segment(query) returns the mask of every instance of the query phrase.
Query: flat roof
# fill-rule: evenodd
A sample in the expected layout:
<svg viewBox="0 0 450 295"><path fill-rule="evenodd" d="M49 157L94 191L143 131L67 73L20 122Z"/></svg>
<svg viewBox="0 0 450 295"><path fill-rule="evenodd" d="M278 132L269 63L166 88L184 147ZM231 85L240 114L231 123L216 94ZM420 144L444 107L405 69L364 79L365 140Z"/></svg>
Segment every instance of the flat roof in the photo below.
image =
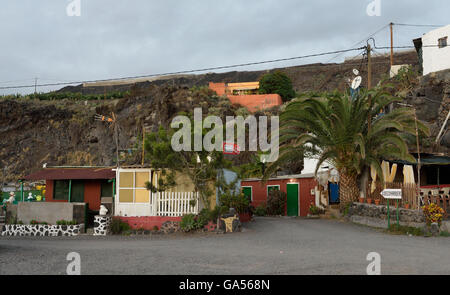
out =
<svg viewBox="0 0 450 295"><path fill-rule="evenodd" d="M90 168L46 168L34 173L28 175L23 178L26 180L58 180L81 179L114 179L116 174L113 167L106 168L104 167L93 168L89 167Z"/></svg>
<svg viewBox="0 0 450 295"><path fill-rule="evenodd" d="M307 173L303 174L287 175L286 175L274 177L275 178L270 178L267 180L279 180L294 179L311 178L315 178L315 174L313 173ZM259 178L247 178L240 181L248 181L246 182L255 181L260 181L263 179Z"/></svg>

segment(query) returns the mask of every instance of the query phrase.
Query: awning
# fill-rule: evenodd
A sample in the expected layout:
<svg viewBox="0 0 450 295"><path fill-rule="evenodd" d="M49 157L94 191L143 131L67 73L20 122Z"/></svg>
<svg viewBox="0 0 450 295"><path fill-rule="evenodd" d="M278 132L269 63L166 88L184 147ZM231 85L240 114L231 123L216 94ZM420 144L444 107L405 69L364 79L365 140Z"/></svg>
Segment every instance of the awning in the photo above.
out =
<svg viewBox="0 0 450 295"><path fill-rule="evenodd" d="M422 166L431 165L450 165L450 157L446 156L435 155L429 154L421 154L421 158L420 161ZM397 163L407 165L417 165L417 162L413 163L409 162L410 161L394 160L387 160L392 163ZM418 157L417 154L413 154L417 161Z"/></svg>
<svg viewBox="0 0 450 295"><path fill-rule="evenodd" d="M35 173L25 176L23 180L58 180L81 179L114 179L116 174L113 168L47 168L39 171Z"/></svg>

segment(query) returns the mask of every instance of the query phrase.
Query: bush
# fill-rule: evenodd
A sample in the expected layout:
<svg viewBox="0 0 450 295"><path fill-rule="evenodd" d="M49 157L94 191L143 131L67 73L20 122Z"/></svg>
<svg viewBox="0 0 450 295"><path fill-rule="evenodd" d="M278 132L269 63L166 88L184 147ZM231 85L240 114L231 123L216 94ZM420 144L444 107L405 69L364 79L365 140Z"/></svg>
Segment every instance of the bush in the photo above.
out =
<svg viewBox="0 0 450 295"><path fill-rule="evenodd" d="M285 192L280 191L276 190L273 190L269 192L267 203L267 214L270 215L284 215L287 201L287 196Z"/></svg>
<svg viewBox="0 0 450 295"><path fill-rule="evenodd" d="M293 88L292 83L290 79L287 75L279 71L277 71L272 73L268 73L262 76L260 80L259 93L264 94L279 94L284 102L288 101L295 97L296 94Z"/></svg>
<svg viewBox="0 0 450 295"><path fill-rule="evenodd" d="M247 213L251 212L249 204L250 203L247 197L242 193L241 193L237 195L233 194L224 194L219 197L221 205L227 208L234 208L237 212L238 213Z"/></svg>
<svg viewBox="0 0 450 295"><path fill-rule="evenodd" d="M255 208L254 214L257 216L263 216L267 215L267 210L266 205L267 204L263 203L261 204Z"/></svg>
<svg viewBox="0 0 450 295"><path fill-rule="evenodd" d="M158 226L155 225L153 228L153 231L158 231L159 230Z"/></svg>
<svg viewBox="0 0 450 295"><path fill-rule="evenodd" d="M75 225L78 223L74 220L69 221L65 220L58 220L56 223L56 225Z"/></svg>
<svg viewBox="0 0 450 295"><path fill-rule="evenodd" d="M111 221L110 229L113 235L114 234L120 234L124 232L129 231L131 228L129 224L125 222L118 218L113 218L112 223Z"/></svg>
<svg viewBox="0 0 450 295"><path fill-rule="evenodd" d="M322 211L319 207L315 206L312 202L309 208L309 212L313 215L318 215L322 213Z"/></svg>
<svg viewBox="0 0 450 295"><path fill-rule="evenodd" d="M187 214L182 217L180 224L180 229L185 232L187 232L199 229L204 226L202 223L205 220L199 220L198 216L197 216L193 214Z"/></svg>

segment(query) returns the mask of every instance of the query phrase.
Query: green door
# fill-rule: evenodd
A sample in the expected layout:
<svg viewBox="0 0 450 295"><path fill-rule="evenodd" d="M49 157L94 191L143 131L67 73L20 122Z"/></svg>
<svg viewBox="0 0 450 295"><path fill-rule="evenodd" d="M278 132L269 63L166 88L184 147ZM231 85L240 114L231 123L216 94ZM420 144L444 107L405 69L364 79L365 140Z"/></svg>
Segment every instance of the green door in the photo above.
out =
<svg viewBox="0 0 450 295"><path fill-rule="evenodd" d="M299 188L299 184L295 183L288 183L287 186L287 215L290 216L298 216L298 202Z"/></svg>
<svg viewBox="0 0 450 295"><path fill-rule="evenodd" d="M252 187L243 187L242 190L243 194L246 196L250 203L252 200Z"/></svg>
<svg viewBox="0 0 450 295"><path fill-rule="evenodd" d="M72 188L71 195L71 202L84 202L84 182L82 181L72 180L71 190Z"/></svg>

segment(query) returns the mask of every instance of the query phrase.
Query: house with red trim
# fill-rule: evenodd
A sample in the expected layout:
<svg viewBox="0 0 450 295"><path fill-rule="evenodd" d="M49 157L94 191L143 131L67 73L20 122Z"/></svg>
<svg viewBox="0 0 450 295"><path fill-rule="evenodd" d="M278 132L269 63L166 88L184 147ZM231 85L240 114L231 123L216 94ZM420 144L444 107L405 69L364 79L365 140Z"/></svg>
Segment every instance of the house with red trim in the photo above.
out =
<svg viewBox="0 0 450 295"><path fill-rule="evenodd" d="M95 211L99 211L102 202L102 198L113 198L114 182L116 174L112 167L56 167L52 168L46 168L26 176L24 180L32 181L41 180L45 180L46 185L45 194L45 202L61 202L84 203L89 204L89 209Z"/></svg>
<svg viewBox="0 0 450 295"><path fill-rule="evenodd" d="M285 211L285 215L290 216L307 216L309 212L310 203L316 204L316 190L317 182L313 173L305 174L279 176L270 178L264 183L262 179L256 178L243 179L241 182L241 187L244 194L251 200L251 204L255 207L267 202L268 195L271 190L279 190L285 192L287 195L287 205Z"/></svg>

